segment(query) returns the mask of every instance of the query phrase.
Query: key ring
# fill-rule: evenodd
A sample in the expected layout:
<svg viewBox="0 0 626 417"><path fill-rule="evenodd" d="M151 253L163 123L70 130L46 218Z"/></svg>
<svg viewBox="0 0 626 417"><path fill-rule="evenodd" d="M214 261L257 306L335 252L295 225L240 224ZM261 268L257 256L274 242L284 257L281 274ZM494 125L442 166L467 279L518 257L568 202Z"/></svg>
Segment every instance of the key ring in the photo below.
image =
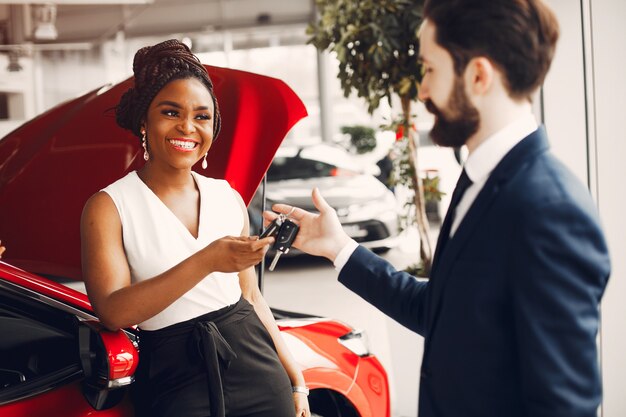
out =
<svg viewBox="0 0 626 417"><path fill-rule="evenodd" d="M289 218L291 214L295 211L296 207L292 207L292 208L287 214L283 213L280 213L278 217L279 217L280 221L280 223L284 222L285 220Z"/></svg>

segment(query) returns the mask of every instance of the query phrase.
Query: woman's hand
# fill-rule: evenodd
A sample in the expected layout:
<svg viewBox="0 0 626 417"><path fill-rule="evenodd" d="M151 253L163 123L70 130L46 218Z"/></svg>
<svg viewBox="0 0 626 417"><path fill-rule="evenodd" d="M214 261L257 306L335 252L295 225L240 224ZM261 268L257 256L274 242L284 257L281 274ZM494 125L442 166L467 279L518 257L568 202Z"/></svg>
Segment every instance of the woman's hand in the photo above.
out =
<svg viewBox="0 0 626 417"><path fill-rule="evenodd" d="M308 397L306 394L296 392L293 393L293 397L295 405L296 417L311 417L310 406L309 408Z"/></svg>
<svg viewBox="0 0 626 417"><path fill-rule="evenodd" d="M239 272L257 264L262 260L270 245L275 241L273 237L261 239L253 237L238 236L240 237L226 236L213 242L203 249L212 271L223 272Z"/></svg>
<svg viewBox="0 0 626 417"><path fill-rule="evenodd" d="M0 243L0 259L2 258L2 254L4 253L6 249L5 247L1 245L1 240Z"/></svg>

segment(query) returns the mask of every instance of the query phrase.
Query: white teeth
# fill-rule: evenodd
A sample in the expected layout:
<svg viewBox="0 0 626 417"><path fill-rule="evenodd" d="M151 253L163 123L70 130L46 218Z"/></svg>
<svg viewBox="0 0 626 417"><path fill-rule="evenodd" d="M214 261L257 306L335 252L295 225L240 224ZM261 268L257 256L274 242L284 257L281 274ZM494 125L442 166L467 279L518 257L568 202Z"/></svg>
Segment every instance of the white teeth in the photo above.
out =
<svg viewBox="0 0 626 417"><path fill-rule="evenodd" d="M197 143L189 141L173 140L169 140L169 142L175 146L180 147L186 149L194 149L197 144Z"/></svg>

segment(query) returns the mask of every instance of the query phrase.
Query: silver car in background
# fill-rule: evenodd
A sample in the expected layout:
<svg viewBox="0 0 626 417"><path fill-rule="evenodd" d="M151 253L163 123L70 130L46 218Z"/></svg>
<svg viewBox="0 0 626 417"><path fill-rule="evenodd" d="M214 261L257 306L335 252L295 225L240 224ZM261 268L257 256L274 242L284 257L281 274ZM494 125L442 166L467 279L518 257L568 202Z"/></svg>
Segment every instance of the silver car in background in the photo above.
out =
<svg viewBox="0 0 626 417"><path fill-rule="evenodd" d="M346 233L362 245L377 252L384 252L397 245L399 226L397 203L394 195L388 188L372 175L364 172L345 149L325 144L317 144L307 146L281 145L267 173L266 209L270 210L273 203L283 203L297 206L309 211L317 212L311 200L312 189L318 186L322 195L336 211ZM260 227L261 197L261 187L259 187L249 207L252 234L257 233Z"/></svg>

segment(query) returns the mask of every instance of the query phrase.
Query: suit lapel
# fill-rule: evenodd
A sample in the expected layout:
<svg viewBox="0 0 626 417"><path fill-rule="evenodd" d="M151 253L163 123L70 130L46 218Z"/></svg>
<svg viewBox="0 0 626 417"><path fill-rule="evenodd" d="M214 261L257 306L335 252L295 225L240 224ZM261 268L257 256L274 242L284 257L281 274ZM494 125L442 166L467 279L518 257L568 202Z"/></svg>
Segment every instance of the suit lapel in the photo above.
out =
<svg viewBox="0 0 626 417"><path fill-rule="evenodd" d="M491 173L487 181L464 217L452 239L442 234L449 233L449 225L452 221L450 212L447 213L441 229L442 232L438 238L430 281L431 299L429 311L430 321L428 336L432 335L440 310L442 297L451 271L456 260L489 208L497 198L501 190L505 187L508 180L534 160L536 156L549 148L544 128L540 128L525 138L510 151L505 156ZM427 344L425 354L427 354L428 348Z"/></svg>

